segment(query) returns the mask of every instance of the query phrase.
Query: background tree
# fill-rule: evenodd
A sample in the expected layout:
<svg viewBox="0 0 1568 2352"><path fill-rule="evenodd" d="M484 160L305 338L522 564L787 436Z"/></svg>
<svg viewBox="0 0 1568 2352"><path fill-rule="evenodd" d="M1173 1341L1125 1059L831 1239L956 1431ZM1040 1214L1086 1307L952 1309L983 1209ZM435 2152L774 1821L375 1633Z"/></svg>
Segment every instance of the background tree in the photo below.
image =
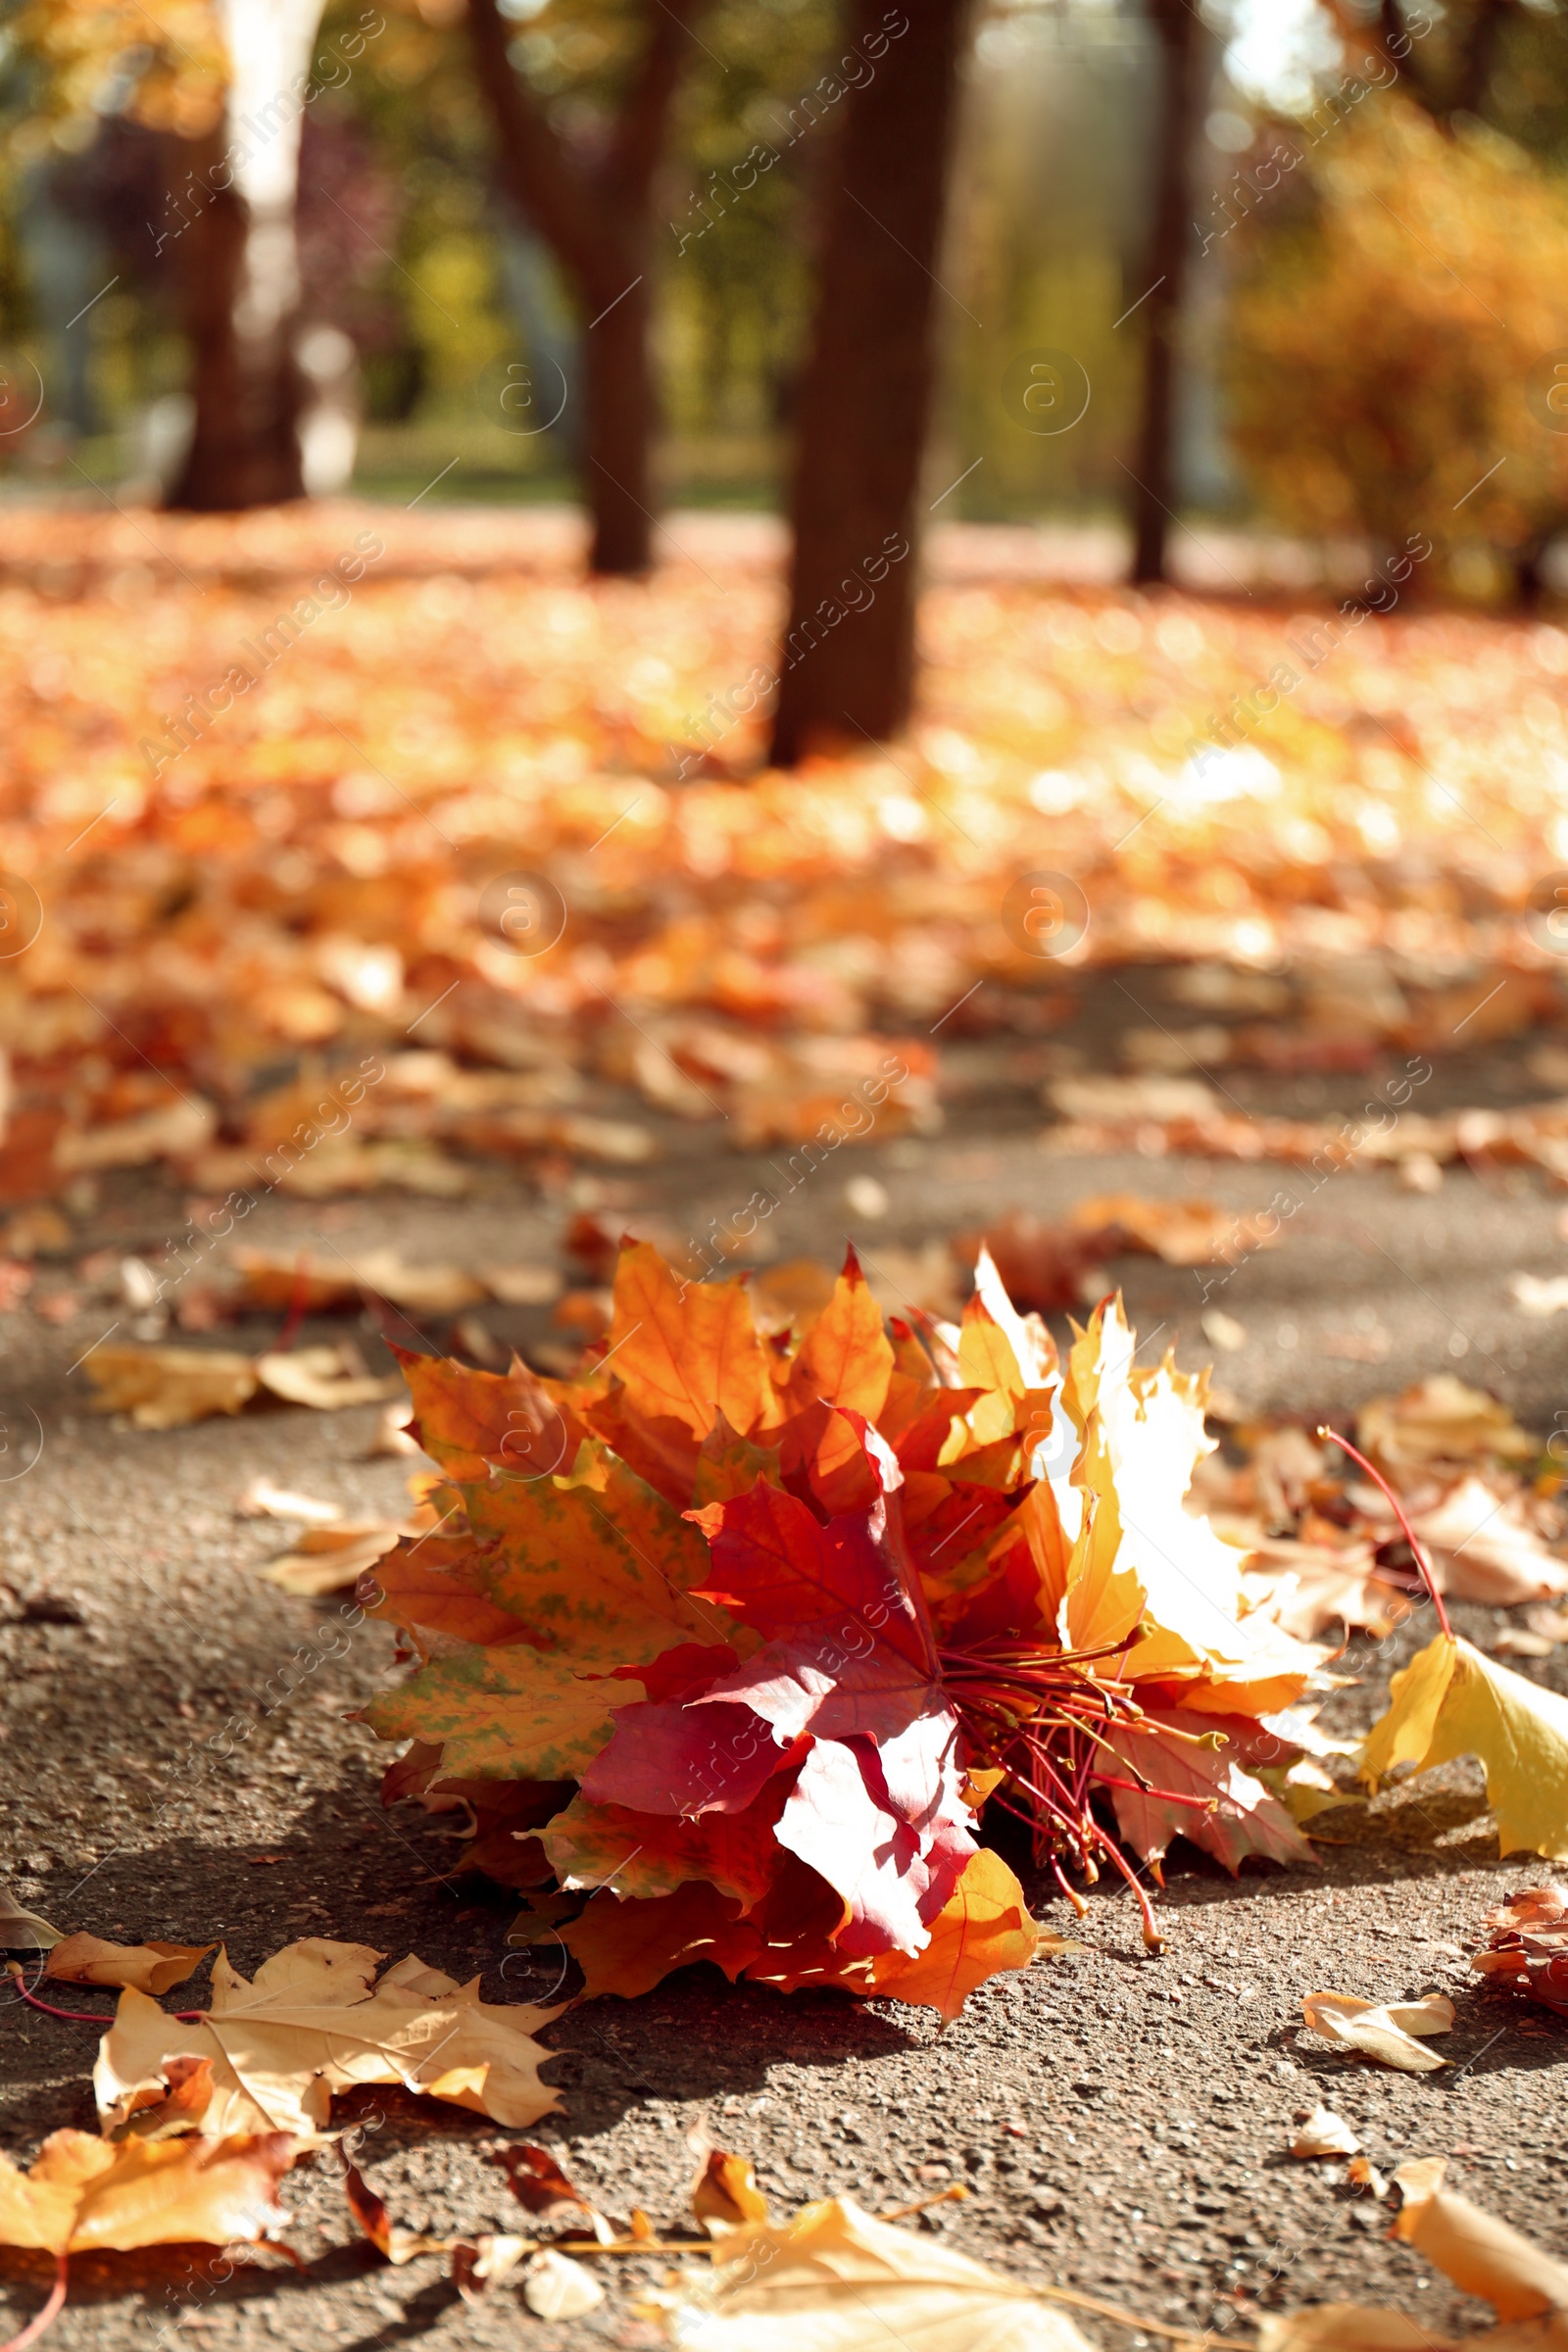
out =
<svg viewBox="0 0 1568 2352"><path fill-rule="evenodd" d="M1365 48L1369 39L1398 66L1404 89L1445 128L1463 115L1481 116L1486 108L1504 41L1519 11L1519 0L1455 0L1436 14L1400 4L1402 0L1380 0L1377 16L1370 25L1350 12L1343 0L1334 0L1332 15L1352 50Z"/></svg>
<svg viewBox="0 0 1568 2352"><path fill-rule="evenodd" d="M13 36L34 66L38 126L53 134L64 122L88 139L104 120L118 116L163 135L167 184L146 227L148 253L176 282L190 356L191 431L169 503L203 510L233 510L297 497L304 489L299 424L307 385L300 367L301 284L295 223L302 130L323 0L181 0L155 19L131 0L39 0L19 13ZM345 42L364 50L364 30L350 26Z"/></svg>
<svg viewBox="0 0 1568 2352"><path fill-rule="evenodd" d="M162 234L172 243L185 294L184 315L191 347L192 432L186 457L170 494L170 505L208 511L246 508L300 497L305 487L299 425L307 387L300 367L301 285L296 226L302 124L323 0L218 0L229 68L223 114L194 147L181 179L173 174Z"/></svg>
<svg viewBox="0 0 1568 2352"><path fill-rule="evenodd" d="M847 48L874 60L874 76L835 98L840 118L823 205L813 332L800 395L791 511L794 538L788 618L771 756L786 765L825 741L890 736L907 720L912 696L918 526L917 497L934 391L937 277L956 124L967 0L908 0L904 11L885 10L881 0L856 0L847 22ZM869 605L856 583L880 563Z"/></svg>
<svg viewBox="0 0 1568 2352"><path fill-rule="evenodd" d="M1568 492L1568 192L1514 145L1473 121L1445 135L1416 105L1392 94L1348 119L1297 166L1308 202L1297 215L1260 213L1250 226L1233 307L1228 364L1232 439L1262 508L1288 528L1313 536L1361 535L1386 548L1421 531L1463 572L1478 542L1489 541L1530 571Z"/></svg>
<svg viewBox="0 0 1568 2352"><path fill-rule="evenodd" d="M1192 161L1210 66L1209 42L1192 0L1147 0L1158 44L1155 141L1144 304L1144 368L1133 477L1134 551L1132 576L1136 583L1159 582L1165 575L1167 535L1176 499L1174 430L1179 335L1189 254L1195 246L1190 198Z"/></svg>
<svg viewBox="0 0 1568 2352"><path fill-rule="evenodd" d="M618 89L614 102L574 129L556 120L513 64L511 34L496 0L468 0L476 71L494 122L501 175L519 210L552 246L582 309L581 372L586 501L593 518L591 567L600 573L639 573L651 564L655 502L652 452L657 404L651 346L655 278L652 195L678 82L694 52L694 32L706 0L654 0L614 25Z"/></svg>

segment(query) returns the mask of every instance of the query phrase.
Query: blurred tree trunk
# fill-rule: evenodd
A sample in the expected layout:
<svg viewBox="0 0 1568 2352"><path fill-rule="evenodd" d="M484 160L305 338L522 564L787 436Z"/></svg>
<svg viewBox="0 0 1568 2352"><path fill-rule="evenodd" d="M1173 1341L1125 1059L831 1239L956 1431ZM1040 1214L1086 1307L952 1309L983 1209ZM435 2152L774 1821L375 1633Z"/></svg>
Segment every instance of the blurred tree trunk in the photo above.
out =
<svg viewBox="0 0 1568 2352"><path fill-rule="evenodd" d="M299 438L300 381L291 351L296 305L285 286L260 302L254 282L256 261L269 265L264 233L262 255L256 256L257 228L245 198L230 186L208 192L225 150L221 135L197 142L179 141L177 152L198 187L188 226L173 231L186 330L191 349L190 392L194 411L191 441L167 502L172 508L225 513L304 496Z"/></svg>
<svg viewBox="0 0 1568 2352"><path fill-rule="evenodd" d="M638 573L650 567L654 525L652 461L656 400L650 351L653 184L692 26L706 0L651 0L642 68L600 154L575 148L557 131L512 65L507 49L512 30L493 0L470 0L469 16L478 78L495 126L502 179L517 208L551 246L573 287L585 317L582 341L584 494L593 521L591 567L597 573Z"/></svg>
<svg viewBox="0 0 1568 2352"><path fill-rule="evenodd" d="M1158 36L1160 79L1152 194L1152 230L1146 259L1150 290L1144 304L1146 337L1140 421L1134 469L1134 552L1132 577L1137 584L1158 582L1165 577L1167 537L1176 496L1174 427L1178 339L1191 230L1189 212L1191 162L1206 60L1202 26L1193 0L1149 0L1149 15Z"/></svg>
<svg viewBox="0 0 1568 2352"><path fill-rule="evenodd" d="M905 0L906 31L890 39L884 0L853 0L847 43L876 61L874 77L845 94L824 213L812 345L799 395L792 513L795 548L771 758L785 765L835 740L888 737L907 721L913 693L918 490L934 388L936 281L955 131L967 0Z"/></svg>
<svg viewBox="0 0 1568 2352"><path fill-rule="evenodd" d="M304 496L299 428L304 387L294 353L300 302L296 217L301 128L324 0L217 0L230 74L225 113L218 128L202 140L170 142L184 169L170 191L158 249L172 241L192 350L193 433L170 505L221 512Z"/></svg>

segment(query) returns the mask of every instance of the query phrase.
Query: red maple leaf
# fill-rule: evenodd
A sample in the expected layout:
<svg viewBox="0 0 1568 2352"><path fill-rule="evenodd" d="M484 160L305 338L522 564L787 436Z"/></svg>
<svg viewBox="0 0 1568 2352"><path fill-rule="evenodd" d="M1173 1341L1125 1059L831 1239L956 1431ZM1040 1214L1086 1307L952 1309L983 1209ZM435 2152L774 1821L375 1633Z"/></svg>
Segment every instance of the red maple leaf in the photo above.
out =
<svg viewBox="0 0 1568 2352"><path fill-rule="evenodd" d="M615 1711L615 1733L583 1776L589 1800L662 1816L746 1811L776 1773L793 1776L775 1837L835 1887L847 1910L837 1946L848 1954L920 1950L975 1846L962 1791L961 1728L944 1690L934 1630L903 1532L898 1460L860 1415L849 1411L875 1495L865 1508L823 1518L798 1496L760 1480L745 1494L688 1514L710 1539L713 1573L695 1592L763 1638L763 1646L742 1663L731 1650L689 1645L655 1662L659 1692Z"/></svg>

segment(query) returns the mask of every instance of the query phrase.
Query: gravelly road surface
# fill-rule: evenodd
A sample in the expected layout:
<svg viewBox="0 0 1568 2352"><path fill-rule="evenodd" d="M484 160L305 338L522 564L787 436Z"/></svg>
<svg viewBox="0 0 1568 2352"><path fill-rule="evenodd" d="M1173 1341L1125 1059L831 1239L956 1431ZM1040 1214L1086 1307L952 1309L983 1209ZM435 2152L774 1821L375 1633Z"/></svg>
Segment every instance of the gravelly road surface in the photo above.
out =
<svg viewBox="0 0 1568 2352"><path fill-rule="evenodd" d="M1284 2153L1292 2113L1324 2097L1348 2119L1384 2170L1412 2154L1445 2153L1465 2191L1568 2256L1568 2143L1560 2127L1568 2025L1482 1991L1464 1967L1491 1905L1546 1873L1524 1856L1500 1865L1476 1780L1462 1767L1342 1823L1316 1873L1250 1865L1239 1885L1179 1845L1164 1905L1171 1949L1147 1958L1128 1900L1096 1890L1078 1954L992 1984L945 2034L924 2012L728 1987L714 1972L691 1970L640 2001L587 2004L549 2029L564 2108L536 2131L610 2207L679 2220L694 2122L751 2155L779 2206L849 2188L874 2211L962 2179L975 2193L919 2224L1006 2269L1246 2340L1250 2309L1351 2296L1393 2302L1438 2331L1487 2320L1384 2232L1383 2213ZM0 1752L0 1868L55 1924L120 1938L222 1939L245 1971L294 1936L335 1935L483 1979L487 1998L544 1997L550 1984L505 1948L509 1899L453 1874L457 1848L444 1821L379 1809L375 1742L343 1715L389 1674L390 1636L367 1625L269 1713L268 1682L335 1606L290 1600L254 1577L281 1531L234 1516L234 1500L258 1472L361 1510L395 1511L409 1464L365 1457L375 1412L270 1411L159 1436L95 1420L73 1363L98 1331L89 1316L51 1330L24 1310L0 1318L2 1402L30 1401L45 1433L36 1467L0 1490L7 1735ZM1223 1384L1245 1406L1316 1413L1446 1366L1497 1392L1542 1432L1567 1396L1568 1319L1525 1322L1506 1295L1506 1274L1568 1267L1559 1195L1534 1174L1488 1180L1450 1170L1440 1193L1413 1199L1388 1174L1335 1177L1225 1288L1247 1343L1222 1362ZM285 2184L303 2269L249 2269L217 2285L181 2252L77 2263L59 2346L303 2343L343 2346L653 2343L626 2267L600 2311L566 2328L532 2321L510 2289L469 2311L428 2261L392 2271L354 2233L330 2166L316 2161ZM1053 1216L1089 1192L1201 1193L1247 1211L1265 1204L1289 1171L1147 1159L1059 1160L1041 1153L1039 1109L988 1048L973 1050L945 1135L847 1150L778 1212L779 1253L835 1254L851 1230L869 1257L1018 1207ZM505 1261L554 1255L570 1200L488 1172L467 1201L269 1202L251 1222L259 1244L398 1245L413 1258ZM430 2230L514 2227L519 2213L487 2155L505 2134L460 2111L362 2093L363 2164L400 2221ZM92 2033L0 2000L4 2145L20 2158L59 2125L91 2126ZM1386 1998L1442 1987L1458 2006L1444 2073L1411 2079L1380 2070L1300 2033L1300 1994L1318 1985ZM582 1182L572 1199L662 1213L694 1234L745 1201L758 1179L748 1160L714 1152L710 1131L676 1130L645 1175ZM1204 1361L1194 1275L1132 1257L1113 1266L1138 1328ZM184 1222L172 1190L124 1178L82 1225L79 1248L153 1249ZM1440 1068L1428 1108L1537 1098L1520 1054ZM1365 1679L1333 1702L1346 1727L1371 1719L1384 1680L1424 1629L1344 1662ZM181 1756L237 1711L256 1729L232 1762L177 1770L157 1828L152 1797ZM38 2257L0 2255L0 2308L19 2326L48 2284ZM889 1194L886 1216L856 1221L844 1182L872 1173ZM1314 1109L1356 1108L1364 1080L1310 1085ZM1302 1087L1255 1080L1256 1108L1305 1109ZM1381 1363L1332 1352L1370 1329L1389 1334ZM503 1338L538 1339L544 1316L495 1309ZM1157 2340L1086 2317L1085 2334L1105 2346ZM1067 1906L1037 1886L1039 1915L1066 1932ZM220 1333L221 1345L261 1346L276 1325ZM1565 1651L1525 1669L1565 1688ZM1471 1609L1464 1628L1483 1644L1501 1617ZM70 1602L82 1622L47 1622L39 1600ZM81 1991L65 2004L107 2011L110 1996Z"/></svg>

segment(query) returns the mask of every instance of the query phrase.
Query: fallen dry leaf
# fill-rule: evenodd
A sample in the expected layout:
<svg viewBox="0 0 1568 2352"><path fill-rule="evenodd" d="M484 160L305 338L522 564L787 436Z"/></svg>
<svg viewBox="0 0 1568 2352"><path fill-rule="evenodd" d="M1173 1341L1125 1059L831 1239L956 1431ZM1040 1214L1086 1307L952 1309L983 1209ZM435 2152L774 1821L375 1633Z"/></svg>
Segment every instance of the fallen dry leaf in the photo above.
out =
<svg viewBox="0 0 1568 2352"><path fill-rule="evenodd" d="M161 1107L86 1130L62 1129L54 1145L54 1164L63 1175L98 1170L145 1166L160 1158L189 1159L209 1144L217 1128L218 1115L214 1105L198 1099L180 1098Z"/></svg>
<svg viewBox="0 0 1568 2352"><path fill-rule="evenodd" d="M388 2262L399 2267L421 2255L450 2251L453 2240L413 2231L393 2222L384 2201L368 2185L356 2166L350 2161L339 2142L346 2197L356 2222Z"/></svg>
<svg viewBox="0 0 1568 2352"><path fill-rule="evenodd" d="M1503 2321L1525 2321L1549 2313L1568 2320L1568 2266L1505 2224L1444 2186L1445 2161L1433 2158L1400 2166L1393 2176L1403 2199L1394 2234L1427 2256L1465 2293L1490 2302Z"/></svg>
<svg viewBox="0 0 1568 2352"><path fill-rule="evenodd" d="M366 1294L380 1297L416 1315L452 1314L488 1297L486 1283L455 1265L410 1266L393 1248L348 1254L272 1253L254 1249L236 1249L231 1259L240 1276L247 1296L256 1305L285 1312L312 1314L358 1309Z"/></svg>
<svg viewBox="0 0 1568 2352"><path fill-rule="evenodd" d="M1402 1763L1420 1772L1465 1754L1478 1755L1486 1772L1488 1800L1496 1818L1500 1854L1529 1849L1551 1859L1568 1859L1568 1700L1488 1658L1461 1638L1442 1633L1391 1681L1389 1708L1368 1735L1359 1761L1360 1776L1371 1788Z"/></svg>
<svg viewBox="0 0 1568 2352"><path fill-rule="evenodd" d="M1433 1509L1412 1513L1412 1526L1427 1549L1439 1585L1447 1596L1493 1606L1507 1606L1568 1594L1568 1564L1547 1550L1524 1516L1520 1498L1472 1473L1459 1480Z"/></svg>
<svg viewBox="0 0 1568 2352"><path fill-rule="evenodd" d="M338 1347L320 1346L265 1354L256 1359L255 1375L263 1387L282 1400L328 1412L366 1403L386 1401L402 1394L403 1382L397 1373L383 1377L368 1374L352 1353Z"/></svg>
<svg viewBox="0 0 1568 2352"><path fill-rule="evenodd" d="M1046 1084L1046 1100L1063 1118L1074 1121L1134 1122L1208 1118L1220 1109L1220 1098L1204 1081L1190 1077L1152 1074L1136 1076L1093 1075L1056 1077Z"/></svg>
<svg viewBox="0 0 1568 2352"><path fill-rule="evenodd" d="M1502 1655L1547 1656L1557 1647L1568 1642L1568 1612L1544 1603L1525 1608L1523 1627L1504 1627L1491 1637L1489 1646L1494 1653Z"/></svg>
<svg viewBox="0 0 1568 2352"><path fill-rule="evenodd" d="M590 2226L596 2218L596 2209L570 2182L558 2161L547 2149L526 2143L517 2143L497 2149L491 2160L506 2172L512 2191L527 2212L553 2220L575 2215Z"/></svg>
<svg viewBox="0 0 1568 2352"><path fill-rule="evenodd" d="M769 2211L767 2199L758 2187L752 2164L747 2159L710 2143L700 2134L693 2136L700 2164L688 2197L697 2222L715 2236L735 2229L766 2223Z"/></svg>
<svg viewBox="0 0 1568 2352"><path fill-rule="evenodd" d="M137 1946L123 1946L84 1934L75 1934L57 1943L51 1951L44 1971L46 1977L72 1983L126 1987L156 1996L186 1981L215 1945L188 1947L156 1939Z"/></svg>
<svg viewBox="0 0 1568 2352"><path fill-rule="evenodd" d="M1377 2004L1350 1995L1316 1991L1303 1997L1302 2007L1308 2029L1324 2037L1406 2072L1433 2072L1446 2063L1415 2037L1442 2034L1451 2029L1455 2012L1446 1996L1434 1994L1413 2002Z"/></svg>
<svg viewBox="0 0 1568 2352"><path fill-rule="evenodd" d="M1534 1319L1546 1319L1568 1308L1568 1276L1542 1278L1525 1271L1510 1276L1508 1284L1509 1293L1522 1313Z"/></svg>
<svg viewBox="0 0 1568 2352"><path fill-rule="evenodd" d="M1568 1888L1549 1884L1521 1890L1488 1915L1486 1924L1493 1932L1487 1944L1472 1956L1470 1966L1499 1987L1522 1992L1568 2017Z"/></svg>
<svg viewBox="0 0 1568 2352"><path fill-rule="evenodd" d="M1352 1630L1368 1630L1382 1638L1410 1613L1410 1601L1404 1592L1379 1573L1375 1547L1369 1541L1331 1545L1302 1543L1294 1538L1263 1535L1258 1521L1245 1522L1215 1514L1217 1529L1232 1542L1247 1543L1256 1573L1250 1578L1250 1595L1255 1604L1300 1640L1313 1640L1340 1621Z"/></svg>
<svg viewBox="0 0 1568 2352"><path fill-rule="evenodd" d="M501 1303L518 1306L551 1304L561 1294L564 1280L558 1268L540 1264L516 1263L485 1267L481 1278L488 1295Z"/></svg>
<svg viewBox="0 0 1568 2352"><path fill-rule="evenodd" d="M302 1598L319 1598L351 1587L411 1531L403 1522L351 1522L308 1529L293 1548L267 1561L255 1573L287 1593Z"/></svg>
<svg viewBox="0 0 1568 2352"><path fill-rule="evenodd" d="M238 1515L245 1517L268 1517L297 1521L303 1524L326 1526L342 1519L342 1507L338 1504L275 1486L264 1476L257 1476L235 1505Z"/></svg>
<svg viewBox="0 0 1568 2352"><path fill-rule="evenodd" d="M291 1352L272 1352L254 1359L234 1351L126 1343L97 1346L82 1361L97 1392L96 1410L127 1412L135 1428L170 1430L220 1414L236 1415L264 1390L282 1400L326 1410L384 1400L403 1393L399 1376L369 1376L354 1355L334 1347L305 1347Z"/></svg>
<svg viewBox="0 0 1568 2352"><path fill-rule="evenodd" d="M0 2153L0 2245L40 2249L63 2255L167 2244L255 2242L274 2235L291 2218L276 2204L276 2184L294 2161L296 2141L284 2132L155 2140L133 2138L115 2143L78 2131L63 2130L49 2136L26 2174Z"/></svg>
<svg viewBox="0 0 1568 2352"><path fill-rule="evenodd" d="M919 2352L1091 2352L1078 2328L1026 2286L929 2236L899 2230L866 2214L849 2198L837 2198L806 2207L789 2222L739 2227L719 2240L710 2272L682 2272L673 2286L649 2296L672 2344L697 2352L886 2352L890 2345L919 2346Z"/></svg>
<svg viewBox="0 0 1568 2352"><path fill-rule="evenodd" d="M151 563L170 677L210 675L214 609L238 632L264 629L341 545L345 509L300 501L292 514L163 518L154 550L123 515L40 509L8 543L24 662L5 685L0 725L14 763L8 857L52 910L44 953L18 960L6 1023L18 1078L0 1199L41 1196L67 1160L192 1152L208 1191L249 1184L290 1135L308 1141L275 1174L285 1193L440 1178L434 1139L560 1155L595 1140L576 1101L598 1077L747 1133L807 1134L849 1102L888 1037L988 1030L1030 1042L1070 1013L1088 968L1155 959L1193 1013L1169 1036L1147 1016L1131 1052L1293 1069L1360 1070L1395 1044L1518 1034L1556 1010L1548 957L1523 937L1518 895L1558 811L1549 729L1513 743L1486 819L1502 863L1479 877L1468 804L1437 807L1428 780L1492 757L1468 658L1435 660L1425 632L1388 631L1312 734L1270 725L1266 744L1148 775L1150 710L1183 732L1251 692L1279 652L1260 604L1182 596L1156 619L1099 588L1058 595L937 541L920 619L932 704L894 766L867 746L784 775L765 768L760 712L673 786L669 756L719 684L776 657L755 535L741 549L709 519L700 563L664 567L640 598L610 608L570 566L555 517L375 512L394 560L359 585L367 626L304 637L290 655L291 724L280 733L263 697L238 704L156 780L146 775L145 629L151 599L125 601L129 565ZM1354 1155L1398 1165L1562 1151L1552 1105L1421 1117L1415 1098ZM1095 875L1094 925L1066 957L1041 957L998 930L998 905L1048 845L1072 871ZM532 874L582 911L590 935L518 958L496 929L472 851L491 873ZM1534 616L1477 619L1508 711L1558 692ZM1235 1117L1236 1150L1273 1149L1277 1129L1307 1158L1337 1128ZM1161 1141L1150 1094L1087 1102ZM501 689L484 650L496 643L550 646ZM929 1078L924 1102L897 1083L877 1123L929 1122ZM1448 911L1409 903L1404 858L1418 858ZM333 731L345 693L366 722L351 746ZM578 877L591 851L603 895L584 909ZM980 606L996 618L981 662L971 634ZM232 1142L201 1144L216 1110ZM167 1080L137 1057L150 1037Z"/></svg>
<svg viewBox="0 0 1568 2352"><path fill-rule="evenodd" d="M465 1988L411 1956L371 1984L381 1953L360 1945L310 1937L283 1947L248 1983L231 1969L222 1950L214 1964L212 2004L201 2024L182 2024L136 1990L122 1991L114 2023L101 2043L93 2083L106 2130L123 2124L141 2101L161 2095L170 2059L209 2058L213 2065L213 2092L206 2127L284 2130L308 2140L327 2128L332 2093L368 2083L392 2083L470 2108L511 2126L525 2126L559 2106L559 2094L540 2080L539 2067L550 2054L531 2038L534 2030L562 2014L560 2008L483 2004L476 1980Z"/></svg>
<svg viewBox="0 0 1568 2352"><path fill-rule="evenodd" d="M464 2301L472 2305L480 2302L514 2271L519 2262L535 2248L533 2239L506 2233L481 2233L471 2237L458 2239L452 2243L452 2279Z"/></svg>
<svg viewBox="0 0 1568 2352"><path fill-rule="evenodd" d="M1568 2267L1501 2221L1444 2187L1445 2159L1427 2158L1404 2164L1393 2176L1403 2201L1391 2233L1424 2254L1465 2294L1491 2303L1503 2325L1456 2340L1389 2309L1336 2303L1259 2320L1258 2352L1568 2352Z"/></svg>
<svg viewBox="0 0 1568 2352"><path fill-rule="evenodd" d="M4 1886L0 1884L0 1950L15 1952L47 1951L62 1940L61 1934L40 1917L20 1905Z"/></svg>
<svg viewBox="0 0 1568 2352"><path fill-rule="evenodd" d="M544 2321L559 2322L579 2318L604 2300L604 2287L583 2264L548 2246L535 2252L528 2261L523 2278L522 2297L529 2310Z"/></svg>
<svg viewBox="0 0 1568 2352"><path fill-rule="evenodd" d="M1279 1239L1279 1224L1261 1215L1246 1215L1199 1199L1158 1200L1125 1192L1083 1199L1072 1210L1071 1225L1076 1233L1106 1235L1126 1247L1160 1257L1167 1264L1186 1267L1213 1264L1233 1265L1257 1249L1274 1246Z"/></svg>
<svg viewBox="0 0 1568 2352"><path fill-rule="evenodd" d="M96 1410L127 1412L135 1428L166 1431L220 1414L237 1415L258 1392L258 1370L250 1357L231 1351L152 1345L105 1343L89 1352L82 1365L97 1392Z"/></svg>
<svg viewBox="0 0 1568 2352"><path fill-rule="evenodd" d="M1375 2200L1380 2201L1387 2196L1389 2182L1366 2156L1358 2154L1352 2157L1347 2168L1347 2180L1353 2187L1366 2190Z"/></svg>
<svg viewBox="0 0 1568 2352"><path fill-rule="evenodd" d="M1322 2104L1309 2111L1298 2114L1289 2151L1295 2157L1305 2159L1342 2155L1352 2156L1359 2150L1361 2144L1352 2130L1343 2118Z"/></svg>
<svg viewBox="0 0 1568 2352"><path fill-rule="evenodd" d="M1357 1415L1357 1444L1392 1475L1439 1462L1473 1464L1493 1460L1520 1462L1535 1458L1538 1443L1515 1422L1505 1406L1448 1373L1439 1373L1396 1396L1374 1398Z"/></svg>

